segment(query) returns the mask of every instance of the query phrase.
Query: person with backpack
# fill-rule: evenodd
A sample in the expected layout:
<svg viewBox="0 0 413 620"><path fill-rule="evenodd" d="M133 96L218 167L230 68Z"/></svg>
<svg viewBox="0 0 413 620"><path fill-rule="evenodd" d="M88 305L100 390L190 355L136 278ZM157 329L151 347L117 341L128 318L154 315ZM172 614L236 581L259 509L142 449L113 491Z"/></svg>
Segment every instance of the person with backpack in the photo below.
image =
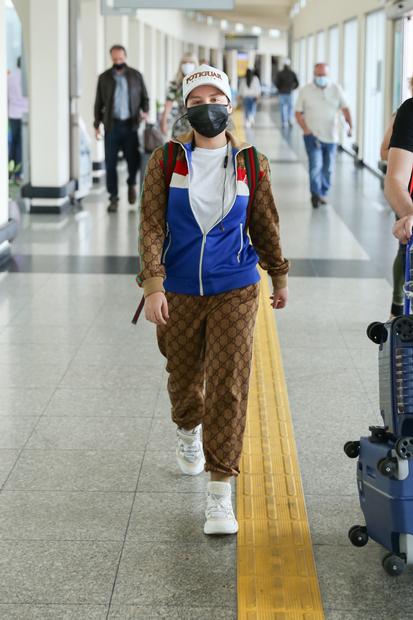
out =
<svg viewBox="0 0 413 620"><path fill-rule="evenodd" d="M159 349L167 359L168 391L172 407L172 420L177 426L176 457L181 473L194 476L205 470L210 472L211 480L207 486L206 520L204 530L205 534L233 534L239 530L232 508L230 479L238 474L246 416L254 327L257 314L260 276L257 270L257 262L271 276L274 291L270 301L273 308L284 308L288 298L287 275L289 265L281 251L278 216L271 188L270 169L267 158L248 144L238 142L226 129L232 109L230 85L226 73L207 65L202 65L183 79L183 97L192 131L155 150L149 161L142 194L139 236L140 271L136 280L144 289L145 318L156 325Z"/></svg>

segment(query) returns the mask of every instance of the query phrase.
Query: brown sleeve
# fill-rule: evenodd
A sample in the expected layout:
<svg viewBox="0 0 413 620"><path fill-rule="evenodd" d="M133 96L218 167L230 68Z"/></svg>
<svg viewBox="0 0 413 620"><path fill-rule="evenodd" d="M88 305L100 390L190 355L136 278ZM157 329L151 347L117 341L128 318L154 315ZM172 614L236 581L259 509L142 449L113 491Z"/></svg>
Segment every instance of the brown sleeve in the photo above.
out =
<svg viewBox="0 0 413 620"><path fill-rule="evenodd" d="M251 210L251 215L249 227L249 232L251 240L258 254L260 266L268 272L273 282L274 289L278 290L287 286L287 275L289 268L289 261L283 258L280 241L279 218L274 199L271 186L270 169L269 163L266 157L259 153L260 172L260 176Z"/></svg>
<svg viewBox="0 0 413 620"><path fill-rule="evenodd" d="M139 241L140 271L137 277L138 285L144 288L144 297L156 292L163 292L163 281L165 277L165 270L161 262L162 254L166 233L166 212L167 196L163 168L163 146L154 151L149 160L147 166L141 198L140 210Z"/></svg>

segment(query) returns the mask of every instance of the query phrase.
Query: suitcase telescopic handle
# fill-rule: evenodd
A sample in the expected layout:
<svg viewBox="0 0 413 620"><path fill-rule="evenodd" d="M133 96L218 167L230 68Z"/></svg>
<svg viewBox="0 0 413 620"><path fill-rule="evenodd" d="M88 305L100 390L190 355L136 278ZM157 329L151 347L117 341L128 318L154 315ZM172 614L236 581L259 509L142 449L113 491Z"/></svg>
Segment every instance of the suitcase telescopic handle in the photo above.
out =
<svg viewBox="0 0 413 620"><path fill-rule="evenodd" d="M410 297L406 291L406 289L412 281L411 268L411 255L413 244L413 233L407 244L406 249L405 272L404 302L404 314L409 316L411 309L411 301Z"/></svg>

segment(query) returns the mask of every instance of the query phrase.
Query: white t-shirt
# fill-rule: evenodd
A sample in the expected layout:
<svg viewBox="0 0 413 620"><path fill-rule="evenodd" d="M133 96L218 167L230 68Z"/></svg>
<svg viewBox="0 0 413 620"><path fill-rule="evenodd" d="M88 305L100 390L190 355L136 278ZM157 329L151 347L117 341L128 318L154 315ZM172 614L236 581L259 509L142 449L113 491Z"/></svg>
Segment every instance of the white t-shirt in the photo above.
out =
<svg viewBox="0 0 413 620"><path fill-rule="evenodd" d="M225 178L224 216L231 209L236 197L236 184L234 164L230 145L214 149L208 149L196 147L192 153L192 163L189 175L189 194L192 210L197 221L205 234L222 218L222 208L224 181ZM228 154L228 161L225 175L224 161Z"/></svg>
<svg viewBox="0 0 413 620"><path fill-rule="evenodd" d="M338 114L341 109L348 106L343 90L338 84L330 84L325 88L321 88L312 83L305 86L300 90L296 105L296 111L304 114L306 123L313 133L320 141L330 143L337 143L339 138L338 133Z"/></svg>

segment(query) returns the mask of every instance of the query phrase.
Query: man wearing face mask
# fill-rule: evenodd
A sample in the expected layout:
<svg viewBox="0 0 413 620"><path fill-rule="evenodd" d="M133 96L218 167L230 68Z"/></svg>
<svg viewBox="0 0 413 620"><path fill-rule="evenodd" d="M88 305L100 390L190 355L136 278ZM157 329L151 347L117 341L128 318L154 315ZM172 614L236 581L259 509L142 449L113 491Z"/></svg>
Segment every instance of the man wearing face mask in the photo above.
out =
<svg viewBox="0 0 413 620"><path fill-rule="evenodd" d="M296 118L304 134L304 141L309 161L309 169L311 200L312 205L315 209L321 204L327 204L326 197L331 185L331 178L333 173L338 140L338 117L341 110L347 125L348 136L352 135L352 121L350 111L343 91L339 85L330 82L328 75L328 65L324 63L317 63L314 69L314 82L301 88L296 105Z"/></svg>
<svg viewBox="0 0 413 620"><path fill-rule="evenodd" d="M269 163L266 157L253 151L251 146L240 142L227 131L232 95L227 74L207 65L202 65L183 79L183 97L192 131L155 150L148 163L142 196L139 237L140 271L137 281L144 290L146 319L157 325L159 351L167 358L168 390L172 407L172 420L177 425L176 458L180 471L186 475L197 475L206 469L212 478L207 487L204 534L234 534L239 530L231 502L231 477L238 475L246 416L254 325L257 311L260 278L257 263L270 274L273 284L272 307L280 309L286 306L288 261L283 258L280 242L278 215L272 194ZM257 183L251 202L247 161L255 152L256 158L255 176ZM174 157L164 157L172 151Z"/></svg>
<svg viewBox="0 0 413 620"><path fill-rule="evenodd" d="M128 170L128 200L129 204L135 204L137 196L136 191L136 178L140 163L138 136L138 129L140 120L148 120L149 100L144 81L140 72L126 65L126 49L120 45L113 45L110 50L113 66L99 76L98 80L94 110L96 139L101 139L101 124L103 123L105 131L105 157L107 189L110 197L108 212L117 212L119 199L117 169L118 153L122 151L127 162Z"/></svg>

